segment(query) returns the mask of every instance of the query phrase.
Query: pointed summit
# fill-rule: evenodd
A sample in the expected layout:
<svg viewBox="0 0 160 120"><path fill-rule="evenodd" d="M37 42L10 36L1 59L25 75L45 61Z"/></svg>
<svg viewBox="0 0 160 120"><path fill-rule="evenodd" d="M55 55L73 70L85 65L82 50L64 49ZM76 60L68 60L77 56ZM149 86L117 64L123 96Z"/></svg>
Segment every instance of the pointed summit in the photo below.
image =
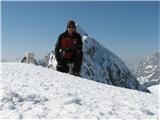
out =
<svg viewBox="0 0 160 120"><path fill-rule="evenodd" d="M77 32L83 37L84 36L88 36L88 35L76 22L76 32Z"/></svg>

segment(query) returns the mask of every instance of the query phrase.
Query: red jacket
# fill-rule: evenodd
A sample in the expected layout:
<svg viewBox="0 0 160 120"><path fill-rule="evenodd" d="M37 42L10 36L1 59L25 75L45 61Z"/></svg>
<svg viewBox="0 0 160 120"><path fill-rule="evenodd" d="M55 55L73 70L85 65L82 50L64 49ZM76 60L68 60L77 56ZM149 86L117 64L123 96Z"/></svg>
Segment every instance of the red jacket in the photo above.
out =
<svg viewBox="0 0 160 120"><path fill-rule="evenodd" d="M64 59L66 59L66 60L74 58L74 57L77 53L77 51L83 52L82 51L82 47L83 45L82 40L80 34L79 34L75 32L73 36L69 36L67 32L67 31L61 34L60 35L55 46L55 54L57 61ZM64 53L66 54L63 54Z"/></svg>

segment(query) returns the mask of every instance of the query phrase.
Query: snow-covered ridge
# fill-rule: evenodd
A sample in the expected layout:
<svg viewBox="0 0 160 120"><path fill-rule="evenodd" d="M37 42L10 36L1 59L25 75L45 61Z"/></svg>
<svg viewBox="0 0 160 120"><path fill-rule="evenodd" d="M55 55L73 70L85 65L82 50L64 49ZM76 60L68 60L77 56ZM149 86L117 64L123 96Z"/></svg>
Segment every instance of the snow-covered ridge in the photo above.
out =
<svg viewBox="0 0 160 120"><path fill-rule="evenodd" d="M144 91L148 91L144 86L140 85L138 81L137 82L136 77L134 77L123 61L117 56L109 50L102 45L95 39L91 37L78 25L77 24L76 31L81 34L83 42L83 52L84 54L82 67L81 72L81 76L85 78L93 80L99 82L117 86L122 87L139 90ZM56 63L56 62L53 51L49 54L50 58L48 66L51 67L51 65L53 69L55 69Z"/></svg>
<svg viewBox="0 0 160 120"><path fill-rule="evenodd" d="M67 74L62 73L49 69L40 66L36 66L31 64L17 63L0 63L3 65L0 69L2 73L2 78L0 78L1 93L0 98L0 119L71 119L122 119L135 119L139 120L148 119L159 119L159 110L158 95L132 90L112 86L100 83L77 77Z"/></svg>
<svg viewBox="0 0 160 120"><path fill-rule="evenodd" d="M137 66L135 70L135 74L140 82L146 86L147 87L154 85L160 84L160 51L158 51L154 53L144 58L145 59L141 61Z"/></svg>

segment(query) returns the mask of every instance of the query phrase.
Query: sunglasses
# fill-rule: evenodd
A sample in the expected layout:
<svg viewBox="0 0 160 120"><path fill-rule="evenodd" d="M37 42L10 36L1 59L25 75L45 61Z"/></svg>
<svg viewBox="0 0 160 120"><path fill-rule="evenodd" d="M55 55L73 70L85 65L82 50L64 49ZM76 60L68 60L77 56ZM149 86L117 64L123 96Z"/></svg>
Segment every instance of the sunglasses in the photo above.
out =
<svg viewBox="0 0 160 120"><path fill-rule="evenodd" d="M68 28L76 28L73 26L68 26Z"/></svg>

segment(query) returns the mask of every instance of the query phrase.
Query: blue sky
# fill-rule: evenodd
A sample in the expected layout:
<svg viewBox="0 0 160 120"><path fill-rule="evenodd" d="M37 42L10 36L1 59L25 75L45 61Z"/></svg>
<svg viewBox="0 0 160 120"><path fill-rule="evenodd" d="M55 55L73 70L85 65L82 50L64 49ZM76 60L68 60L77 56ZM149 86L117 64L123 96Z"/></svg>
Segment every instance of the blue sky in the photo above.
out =
<svg viewBox="0 0 160 120"><path fill-rule="evenodd" d="M56 42L59 34L65 31L67 21L71 19L75 20L88 34L89 36L93 37L110 50L125 61L128 66L133 66L140 61L143 57L152 53L159 49L159 44L159 13L159 2L150 2L152 1L144 2L146 1L140 2L136 1L132 2L127 1L123 2L121 1L117 2L105 1L97 2L95 1L89 2L82 1L78 2L74 1L70 2L69 1L63 2L50 1L46 2L44 1L38 2L28 1L24 2L24 1L11 2L2 2L1 6L2 8L1 18L2 22L2 58L7 59L22 58L27 51L31 51L35 52L36 58L41 58L53 49Z"/></svg>

